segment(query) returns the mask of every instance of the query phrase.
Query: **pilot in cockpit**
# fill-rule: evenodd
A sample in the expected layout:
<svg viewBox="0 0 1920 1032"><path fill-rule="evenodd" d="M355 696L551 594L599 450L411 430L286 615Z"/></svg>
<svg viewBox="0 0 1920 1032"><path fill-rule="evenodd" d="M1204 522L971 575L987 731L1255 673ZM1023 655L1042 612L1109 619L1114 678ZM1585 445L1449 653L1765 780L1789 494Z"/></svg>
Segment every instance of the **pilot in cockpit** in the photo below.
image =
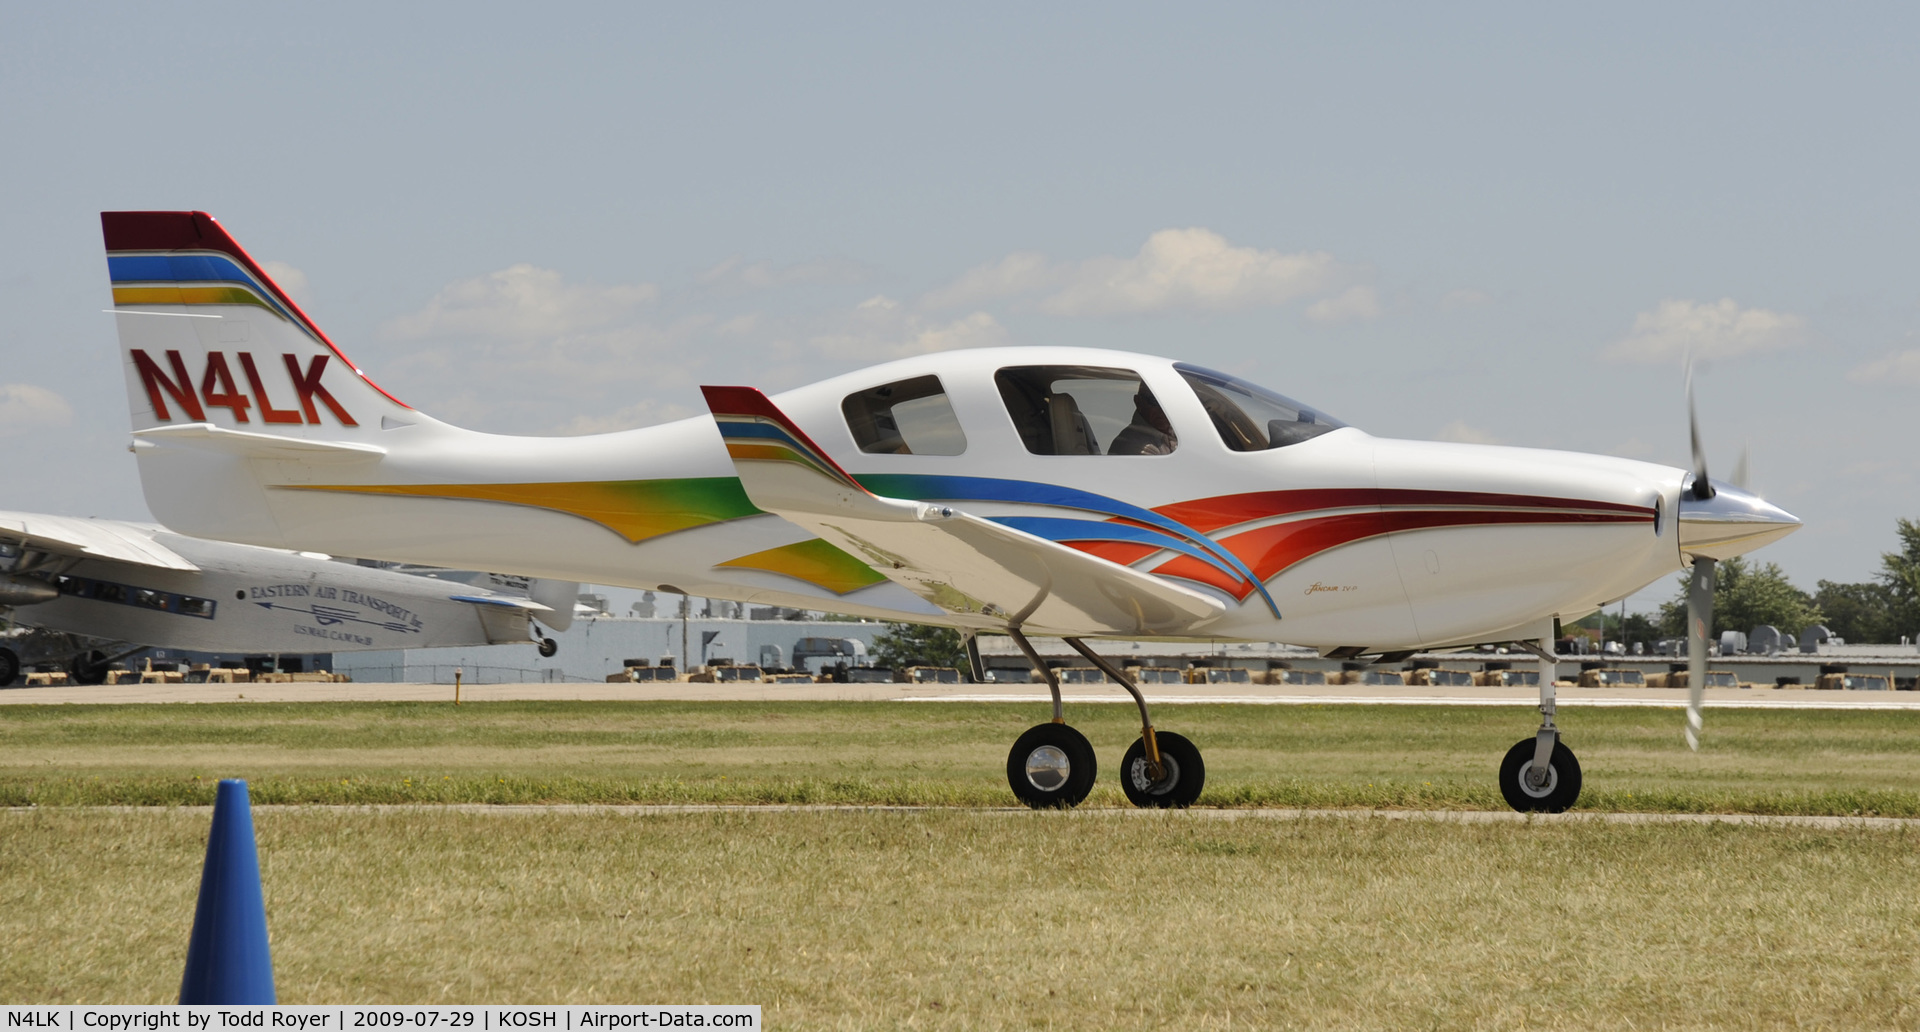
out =
<svg viewBox="0 0 1920 1032"><path fill-rule="evenodd" d="M1106 452L1110 455L1156 455L1172 453L1176 444L1176 436L1163 410L1144 382L1134 396L1135 409L1131 423L1116 435Z"/></svg>

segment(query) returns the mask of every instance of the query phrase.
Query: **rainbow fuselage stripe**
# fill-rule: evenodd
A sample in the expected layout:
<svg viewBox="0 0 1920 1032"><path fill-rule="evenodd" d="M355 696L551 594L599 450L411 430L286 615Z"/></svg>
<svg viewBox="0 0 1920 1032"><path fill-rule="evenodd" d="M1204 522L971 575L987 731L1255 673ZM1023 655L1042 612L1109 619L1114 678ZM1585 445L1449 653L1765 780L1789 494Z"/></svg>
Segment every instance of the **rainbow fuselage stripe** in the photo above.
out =
<svg viewBox="0 0 1920 1032"><path fill-rule="evenodd" d="M1059 515L990 517L999 523L1155 575L1203 584L1245 601L1293 565L1341 546L1398 531L1478 526L1652 523L1653 508L1609 502L1490 493L1356 488L1257 492L1205 497L1145 508L1100 494L1022 480L904 474L855 475L817 464L810 441L778 433L776 423L740 421L728 448L770 448L771 461L796 462L878 496L962 506L1006 502L1054 508ZM600 524L633 544L761 514L734 476L579 483L391 485L315 485L298 489L497 502L563 512ZM882 581L882 575L839 549L817 539L724 560L718 566L778 572L840 595Z"/></svg>

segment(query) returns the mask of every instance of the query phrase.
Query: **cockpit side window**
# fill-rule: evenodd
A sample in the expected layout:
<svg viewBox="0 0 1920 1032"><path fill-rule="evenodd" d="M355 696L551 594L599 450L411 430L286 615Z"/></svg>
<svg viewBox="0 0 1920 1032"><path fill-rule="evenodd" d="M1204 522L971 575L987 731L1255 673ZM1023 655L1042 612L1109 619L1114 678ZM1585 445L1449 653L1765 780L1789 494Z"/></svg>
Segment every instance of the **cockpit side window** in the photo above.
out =
<svg viewBox="0 0 1920 1032"><path fill-rule="evenodd" d="M1299 443L1347 425L1284 396L1235 377L1179 362L1175 368L1193 389L1227 447L1236 451L1261 451Z"/></svg>
<svg viewBox="0 0 1920 1032"><path fill-rule="evenodd" d="M955 455L965 453L966 437L937 376L927 375L882 385L846 396L841 407L855 441L862 452L880 454Z"/></svg>
<svg viewBox="0 0 1920 1032"><path fill-rule="evenodd" d="M1115 368L1084 366L1025 366L1002 368L994 378L1022 442L1030 453L1044 455L1154 455L1171 453L1178 441L1155 396L1135 371Z"/></svg>

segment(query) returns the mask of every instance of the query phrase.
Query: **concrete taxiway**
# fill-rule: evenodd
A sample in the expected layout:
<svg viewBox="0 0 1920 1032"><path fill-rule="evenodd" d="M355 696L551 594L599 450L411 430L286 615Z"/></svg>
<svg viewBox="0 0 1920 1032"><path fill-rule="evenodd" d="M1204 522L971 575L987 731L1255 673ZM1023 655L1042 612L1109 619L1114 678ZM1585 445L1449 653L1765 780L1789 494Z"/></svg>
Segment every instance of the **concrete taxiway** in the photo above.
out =
<svg viewBox="0 0 1920 1032"><path fill-rule="evenodd" d="M984 684L948 685L889 684L616 683L463 684L461 701L852 701L1045 703L1047 693L1044 685ZM0 705L261 702L453 702L452 684L366 683L207 684L23 687L0 690ZM1148 685L1145 690L1151 704L1536 706L1537 689L1523 687ZM1866 692L1759 688L1706 690L1706 706L1713 708L1920 710L1920 692ZM1633 688L1590 689L1562 687L1556 692L1559 707L1683 707L1688 693L1683 689ZM1069 703L1131 703L1118 685L1074 685L1062 689Z"/></svg>

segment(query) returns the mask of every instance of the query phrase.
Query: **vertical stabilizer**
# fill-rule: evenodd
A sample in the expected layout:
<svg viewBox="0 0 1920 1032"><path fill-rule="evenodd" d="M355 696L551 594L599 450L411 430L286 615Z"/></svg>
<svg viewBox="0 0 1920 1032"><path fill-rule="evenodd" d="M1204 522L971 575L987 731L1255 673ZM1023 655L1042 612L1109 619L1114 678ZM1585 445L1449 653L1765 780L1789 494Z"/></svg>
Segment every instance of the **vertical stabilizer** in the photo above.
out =
<svg viewBox="0 0 1920 1032"><path fill-rule="evenodd" d="M105 212L102 221L134 430L197 424L277 436L354 439L411 410L369 380L210 215L198 212Z"/></svg>
<svg viewBox="0 0 1920 1032"><path fill-rule="evenodd" d="M397 441L387 430L432 422L389 395L364 375L211 216L200 212L105 212L102 221L131 420L145 495L155 516L181 532L260 544L278 544L280 536L262 485L305 483L325 467L378 461Z"/></svg>

